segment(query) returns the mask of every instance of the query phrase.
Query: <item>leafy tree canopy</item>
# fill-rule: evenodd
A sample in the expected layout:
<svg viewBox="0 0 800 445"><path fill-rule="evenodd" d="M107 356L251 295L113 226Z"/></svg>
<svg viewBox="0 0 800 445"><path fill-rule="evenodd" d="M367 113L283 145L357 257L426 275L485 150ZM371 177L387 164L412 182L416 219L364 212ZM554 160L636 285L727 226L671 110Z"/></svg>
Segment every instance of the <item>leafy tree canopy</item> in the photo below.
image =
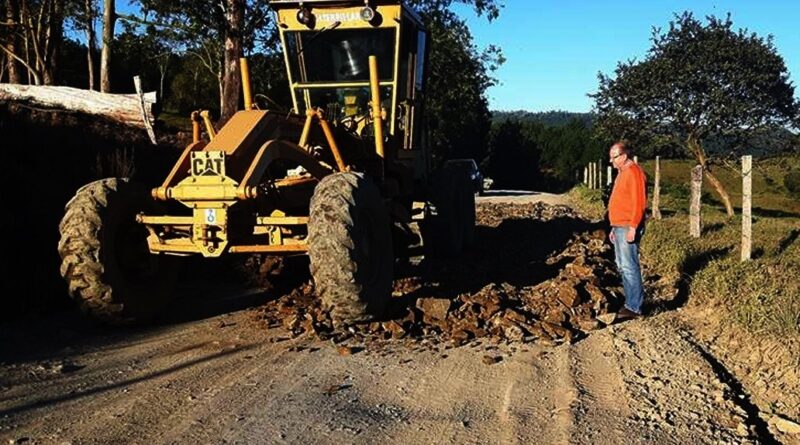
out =
<svg viewBox="0 0 800 445"><path fill-rule="evenodd" d="M412 2L420 13L430 34L429 74L426 99L426 111L429 139L434 151L436 161L453 158L473 158L479 162L487 155L487 137L492 123L485 91L497 82L491 75L505 60L500 49L492 45L480 50L475 44L466 22L450 9L454 1L440 0L421 0ZM485 14L490 21L498 15L499 7L494 0L474 0L456 2L472 5L478 14Z"/></svg>
<svg viewBox="0 0 800 445"><path fill-rule="evenodd" d="M599 89L594 95L599 133L608 140L624 138L633 140L636 144L659 148L680 145L706 168L706 176L719 193L730 215L733 211L727 194L710 170L703 143L710 138L723 138L730 142L730 152L738 154L744 151L750 139L762 132L781 128L800 128L800 104L794 95L794 86L790 81L786 66L770 37L764 38L744 29L734 30L730 16L723 19L711 16L703 23L687 11L672 20L667 32L655 27L651 39L652 45L643 61L630 60L618 64L613 77L599 73Z"/></svg>
<svg viewBox="0 0 800 445"><path fill-rule="evenodd" d="M572 122L572 120L576 119L583 123L587 127L592 127L596 116L592 113L585 113L554 110L543 112L532 112L524 110L515 110L513 111L492 111L492 121L497 122L507 120L518 120L522 122L537 122L547 126L563 126Z"/></svg>

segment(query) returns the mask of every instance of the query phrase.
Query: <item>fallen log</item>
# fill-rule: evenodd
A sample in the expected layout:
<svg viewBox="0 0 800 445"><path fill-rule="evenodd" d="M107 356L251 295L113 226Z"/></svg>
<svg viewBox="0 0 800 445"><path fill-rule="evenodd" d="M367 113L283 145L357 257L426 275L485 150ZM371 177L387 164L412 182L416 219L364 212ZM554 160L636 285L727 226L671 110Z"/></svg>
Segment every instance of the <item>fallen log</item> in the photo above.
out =
<svg viewBox="0 0 800 445"><path fill-rule="evenodd" d="M109 94L69 87L57 86L35 86L0 83L0 102L14 102L28 106L56 110L61 110L99 116L124 125L146 130L154 125L155 117L156 92L152 92L141 94Z"/></svg>

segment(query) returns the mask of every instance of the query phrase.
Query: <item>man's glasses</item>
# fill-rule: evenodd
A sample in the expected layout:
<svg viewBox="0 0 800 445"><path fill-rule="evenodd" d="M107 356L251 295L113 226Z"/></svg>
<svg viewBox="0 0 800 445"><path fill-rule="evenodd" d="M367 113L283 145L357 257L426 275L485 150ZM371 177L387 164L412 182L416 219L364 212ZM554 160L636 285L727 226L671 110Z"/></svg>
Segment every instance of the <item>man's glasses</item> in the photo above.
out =
<svg viewBox="0 0 800 445"><path fill-rule="evenodd" d="M612 156L611 155L610 160L613 161L617 158L621 156L622 156L622 154L618 154L614 156Z"/></svg>

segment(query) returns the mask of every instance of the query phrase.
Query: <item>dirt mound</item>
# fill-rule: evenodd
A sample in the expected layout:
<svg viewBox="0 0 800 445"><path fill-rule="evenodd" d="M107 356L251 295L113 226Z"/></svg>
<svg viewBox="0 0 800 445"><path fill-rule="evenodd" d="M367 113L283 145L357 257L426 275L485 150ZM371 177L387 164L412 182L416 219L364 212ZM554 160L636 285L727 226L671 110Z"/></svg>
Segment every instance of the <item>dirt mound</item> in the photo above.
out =
<svg viewBox="0 0 800 445"><path fill-rule="evenodd" d="M403 339L460 345L475 339L553 344L573 341L613 321L613 313L621 304L621 295L609 245L602 230L591 230L571 235L562 247L539 258L528 258L521 252L502 248L492 256L486 256L481 240L472 255L446 263L424 265L410 274L395 281L391 311L387 320L339 329L321 308L312 285L308 283L265 305L259 313L269 328L284 328L291 337L309 334L336 342L352 339L360 341ZM570 231L581 218L567 207L539 204L517 205L490 204L479 206L477 218L480 229L495 229L511 220L532 220L560 227L561 231ZM549 270L544 279L525 285L512 284L507 281L491 281L495 277L505 275L509 272L524 273L532 268ZM475 284L488 281L474 291L462 291L465 280ZM518 241L524 246L529 237L537 238L540 233L530 232ZM515 267L509 266L521 259L530 260ZM585 221L584 228L593 229L593 225ZM491 243L493 236L488 236L482 241Z"/></svg>

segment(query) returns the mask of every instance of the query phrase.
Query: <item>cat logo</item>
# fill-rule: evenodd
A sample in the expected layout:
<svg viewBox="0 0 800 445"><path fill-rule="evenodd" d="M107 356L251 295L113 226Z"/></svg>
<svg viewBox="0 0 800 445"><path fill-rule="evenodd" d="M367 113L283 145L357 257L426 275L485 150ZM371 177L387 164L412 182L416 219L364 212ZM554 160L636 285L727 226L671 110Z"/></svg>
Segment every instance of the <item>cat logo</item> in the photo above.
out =
<svg viewBox="0 0 800 445"><path fill-rule="evenodd" d="M191 176L225 176L225 153L221 151L216 152L198 152L192 153L191 160Z"/></svg>

